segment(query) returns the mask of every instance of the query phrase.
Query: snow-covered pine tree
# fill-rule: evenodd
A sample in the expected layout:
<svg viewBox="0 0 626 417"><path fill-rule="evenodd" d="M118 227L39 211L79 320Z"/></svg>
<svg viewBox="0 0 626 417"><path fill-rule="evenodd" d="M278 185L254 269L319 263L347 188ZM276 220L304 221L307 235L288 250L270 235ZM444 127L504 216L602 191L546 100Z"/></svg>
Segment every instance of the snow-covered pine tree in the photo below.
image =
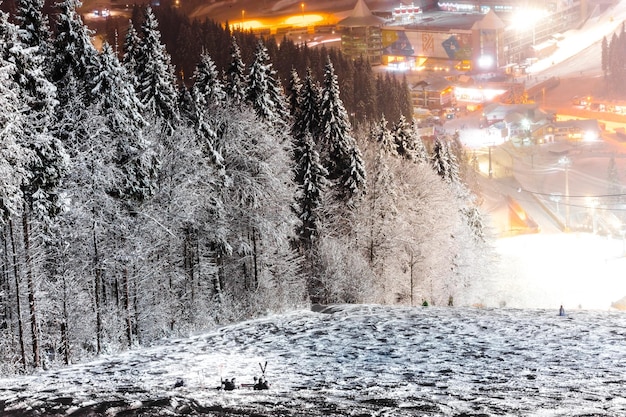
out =
<svg viewBox="0 0 626 417"><path fill-rule="evenodd" d="M412 134L410 144L411 142L411 147L416 162L421 163L429 163L429 158L428 151L423 141L418 132L417 126L415 122L411 122L411 132Z"/></svg>
<svg viewBox="0 0 626 417"><path fill-rule="evenodd" d="M485 232L485 228L484 224L483 217L478 207L470 200L468 205L461 208L461 211L466 218L466 222L468 226L472 236L474 240L482 242L486 240Z"/></svg>
<svg viewBox="0 0 626 417"><path fill-rule="evenodd" d="M370 133L370 137L373 142L377 142L379 144L380 152L385 155L397 157L398 156L397 147L394 136L391 131L387 127L388 122L383 114L380 121L377 124L373 125Z"/></svg>
<svg viewBox="0 0 626 417"><path fill-rule="evenodd" d="M307 130L302 128L302 100L301 96L302 90L302 83L296 70L292 68L289 88L290 94L288 98L289 103L290 115L293 121L291 128L291 134L293 143L294 159L294 165L297 166L297 161L299 161L302 156L299 152L301 148L300 144L303 140ZM296 169L296 176L297 174L297 167Z"/></svg>
<svg viewBox="0 0 626 417"><path fill-rule="evenodd" d="M308 131L311 135L315 143L318 141L319 127L319 111L320 93L318 85L314 81L311 69L307 67L307 73L301 87L298 100L299 104L299 108L294 118L294 123L292 127L292 136L297 137L303 135Z"/></svg>
<svg viewBox="0 0 626 417"><path fill-rule="evenodd" d="M186 124L193 125L196 121L196 114L197 110L194 101L191 90L184 83L180 83L178 87L178 107L180 114L182 122L183 120Z"/></svg>
<svg viewBox="0 0 626 417"><path fill-rule="evenodd" d="M328 167L329 177L334 183L334 191L338 199L352 205L365 193L366 183L366 176L364 162L355 139L351 136L351 127L348 119L348 115L339 96L339 88L333 65L329 56L325 66L324 83L319 104L320 120L320 129L318 138L323 150L321 154Z"/></svg>
<svg viewBox="0 0 626 417"><path fill-rule="evenodd" d="M216 148L216 144L219 128L214 126L216 122L213 117L218 108L225 105L226 91L214 62L208 53L204 51L193 75L194 83L192 90L193 107L194 113L192 119L195 130L196 136L204 155L215 165L220 173L223 173L223 157Z"/></svg>
<svg viewBox="0 0 626 417"><path fill-rule="evenodd" d="M327 179L328 173L321 163L320 158L312 138L310 132L305 132L295 145L295 153L298 157L295 168L295 181L298 187L296 195L296 209L300 222L296 230L298 238L300 252L306 257L310 257L310 251L315 243L318 236L321 213L320 208L323 203L323 195L329 184Z"/></svg>
<svg viewBox="0 0 626 417"><path fill-rule="evenodd" d="M220 75L213 60L207 51L203 51L200 58L200 62L197 65L193 74L193 84L192 93L197 107L207 111L210 109L222 104L226 96Z"/></svg>
<svg viewBox="0 0 626 417"><path fill-rule="evenodd" d="M393 125L392 130L393 135L398 155L409 160L414 160L416 155L413 155L412 143L413 135L411 124L409 123L403 115L401 115L399 120Z"/></svg>
<svg viewBox="0 0 626 417"><path fill-rule="evenodd" d="M48 20L43 15L42 11L44 4L44 0L20 0L18 7L16 19L19 26L19 37L23 44L28 47L38 47L40 56L48 57L52 47L51 42L51 35Z"/></svg>
<svg viewBox="0 0 626 417"><path fill-rule="evenodd" d="M137 62L140 52L141 40L131 19L129 23L126 34L124 38L122 63L128 74L134 87L138 88L137 71Z"/></svg>
<svg viewBox="0 0 626 417"><path fill-rule="evenodd" d="M72 73L76 80L80 81L86 92L90 89L90 82L97 67L97 52L91 40L92 32L83 22L77 10L80 5L79 0L65 0L55 5L59 11L56 24L56 34L53 45L51 80L55 83L58 89L62 90L68 83L68 73ZM59 97L61 105L65 105L64 98L68 95L60 92Z"/></svg>
<svg viewBox="0 0 626 417"><path fill-rule="evenodd" d="M33 346L34 366L40 367L40 350L38 329L36 283L40 274L41 266L46 264L44 259L45 253L41 251L35 251L34 247L41 248L45 239L40 230L49 228L52 219L61 211L61 203L58 189L68 168L68 157L60 141L50 134L52 116L56 102L56 88L45 77L43 69L44 56L40 52L44 49L37 46L28 47L21 42L17 27L6 24L2 32L4 36L8 60L15 64L14 79L20 101L27 106L20 145L29 150L33 157L26 163L29 174L28 179L23 181L21 185L24 200L21 218L25 269L27 281Z"/></svg>
<svg viewBox="0 0 626 417"><path fill-rule="evenodd" d="M0 219L5 230L2 235L4 248L12 248L3 250L6 259L19 257L16 246L15 227L12 219L21 214L23 206L22 184L29 182L30 173L28 166L33 157L32 152L23 145L23 134L26 123L24 115L28 113L28 107L20 94L20 87L14 82L16 71L15 64L7 60L10 48L16 39L17 28L8 21L8 14L0 11L0 106L3 110L0 115L0 173ZM21 277L18 264L14 262L13 275L15 298L10 301L6 296L5 310L16 312L18 335L7 335L10 339L17 336L20 349L20 361L25 370L28 363L26 351L27 339L21 312ZM40 365L39 335L36 318L31 307L30 315L33 362L36 367ZM12 328L15 323L6 323L8 329ZM29 295L35 293L29 291Z"/></svg>
<svg viewBox="0 0 626 417"><path fill-rule="evenodd" d="M158 29L158 23L150 6L145 9L144 21L141 27L141 42L137 55L135 72L137 79L137 93L148 115L162 123L165 132L171 133L178 121L179 117L177 105L177 95L176 82L170 56L161 42L161 35Z"/></svg>
<svg viewBox="0 0 626 417"><path fill-rule="evenodd" d="M228 67L226 71L226 84L225 89L227 94L235 105L240 106L246 99L246 92L247 80L245 72L246 69L241 56L241 51L238 45L235 37L232 37L230 48L230 55L231 59Z"/></svg>
<svg viewBox="0 0 626 417"><path fill-rule="evenodd" d="M450 151L450 147L446 138L440 137L436 137L433 147L433 153L431 159L433 168L438 175L447 183L455 184L459 184L459 170L455 155Z"/></svg>
<svg viewBox="0 0 626 417"><path fill-rule="evenodd" d="M93 82L94 86L91 94L94 98L95 108L102 115L108 130L105 134L110 137L110 142L116 146L116 153L115 161L119 171L107 192L131 205L141 203L151 196L154 191L158 167L156 156L149 143L143 138L142 131L146 123L141 114L143 107L135 92L124 67L120 63L109 44L104 42L100 56L100 67L96 77Z"/></svg>
<svg viewBox="0 0 626 417"><path fill-rule="evenodd" d="M98 109L106 121L107 128L116 135L137 136L146 124L141 114L143 106L138 98L132 85L127 71L119 62L111 46L106 41L99 56L99 68L93 82L93 87L91 93L94 97Z"/></svg>
<svg viewBox="0 0 626 417"><path fill-rule="evenodd" d="M262 40L259 40L257 46L254 56L254 60L250 67L248 77L248 84L246 94L246 98L260 119L274 125L275 124L285 125L287 118L287 113L285 99L276 72L271 64L267 50Z"/></svg>
<svg viewBox="0 0 626 417"><path fill-rule="evenodd" d="M289 113L293 118L300 110L300 97L302 86L302 82L298 74L296 69L292 67L290 74L288 89L289 93L287 99L289 107Z"/></svg>

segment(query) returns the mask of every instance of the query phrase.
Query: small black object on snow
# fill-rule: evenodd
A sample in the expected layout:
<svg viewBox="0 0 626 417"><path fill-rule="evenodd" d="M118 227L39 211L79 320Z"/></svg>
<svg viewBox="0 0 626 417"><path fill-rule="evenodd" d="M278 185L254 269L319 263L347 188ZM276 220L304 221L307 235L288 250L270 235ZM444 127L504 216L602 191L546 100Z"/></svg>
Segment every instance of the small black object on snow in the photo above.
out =
<svg viewBox="0 0 626 417"><path fill-rule="evenodd" d="M230 381L228 378L224 380L223 379L221 388L224 390L229 391L235 390L237 387L236 388L235 378L230 379Z"/></svg>

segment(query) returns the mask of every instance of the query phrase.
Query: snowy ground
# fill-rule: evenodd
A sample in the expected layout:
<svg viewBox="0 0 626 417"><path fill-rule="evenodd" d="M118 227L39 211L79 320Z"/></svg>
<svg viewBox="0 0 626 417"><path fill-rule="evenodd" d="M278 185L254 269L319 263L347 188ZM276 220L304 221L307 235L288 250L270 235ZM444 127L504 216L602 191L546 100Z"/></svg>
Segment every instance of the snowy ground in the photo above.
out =
<svg viewBox="0 0 626 417"><path fill-rule="evenodd" d="M329 314L302 311L233 325L196 337L166 342L163 346L129 352L122 355L104 358L100 361L13 380L0 380L0 398L6 402L4 416L66 415L138 416L177 415L231 416L242 415L267 416L561 416L626 416L626 351L622 345L626 334L626 314L618 312L578 311L567 317L559 317L556 310L545 310L348 306ZM243 388L230 392L216 390L221 377L235 377L239 383L250 382L260 373L259 364L266 362L270 391L256 391ZM174 388L177 381L185 382L183 386Z"/></svg>

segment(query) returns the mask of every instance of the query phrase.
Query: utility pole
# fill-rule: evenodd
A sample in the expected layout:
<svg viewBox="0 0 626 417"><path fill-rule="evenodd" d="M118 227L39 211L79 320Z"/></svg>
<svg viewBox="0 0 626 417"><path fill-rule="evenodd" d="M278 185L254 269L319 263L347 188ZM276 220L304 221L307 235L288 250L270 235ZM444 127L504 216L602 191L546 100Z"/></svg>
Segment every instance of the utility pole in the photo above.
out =
<svg viewBox="0 0 626 417"><path fill-rule="evenodd" d="M565 175L565 208L566 212L565 219L564 232L570 232L570 211L569 188L569 168L571 164L571 160L566 156L564 156L559 159L559 164L564 167Z"/></svg>

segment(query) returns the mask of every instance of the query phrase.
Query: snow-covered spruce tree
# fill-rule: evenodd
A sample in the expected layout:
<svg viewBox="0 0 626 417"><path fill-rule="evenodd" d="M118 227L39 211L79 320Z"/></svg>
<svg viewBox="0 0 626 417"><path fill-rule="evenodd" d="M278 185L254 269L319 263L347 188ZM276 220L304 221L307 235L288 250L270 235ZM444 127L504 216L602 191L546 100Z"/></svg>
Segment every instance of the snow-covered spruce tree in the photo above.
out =
<svg viewBox="0 0 626 417"><path fill-rule="evenodd" d="M73 77L81 83L85 91L89 90L91 80L97 67L97 52L91 41L92 32L83 22L77 10L80 5L79 0L66 0L56 4L58 11L56 26L56 36L54 40L53 47L51 78L59 90L59 100L62 107L67 96L62 90L68 85L68 75L71 71ZM88 94L85 99L89 99Z"/></svg>
<svg viewBox="0 0 626 417"><path fill-rule="evenodd" d="M402 157L411 160L415 159L415 156L413 155L413 151L411 142L413 137L411 124L407 121L403 115L401 115L399 120L393 125L392 130L393 135L394 139L397 149L397 153Z"/></svg>
<svg viewBox="0 0 626 417"><path fill-rule="evenodd" d="M310 301L323 303L340 301L349 302L373 301L371 271L367 271L368 263L359 250L354 232L357 221L355 217L355 210L365 192L365 165L356 141L352 136L347 114L339 95L339 88L332 64L329 57L326 64L324 84L318 100L316 98L317 89L309 70L301 91L299 115L294 118L293 134L295 139L314 133L315 137L316 147L320 155L321 164L328 172L328 191L322 194L316 209L316 219L321 220L316 222L316 238L309 257L312 263L308 285Z"/></svg>
<svg viewBox="0 0 626 417"><path fill-rule="evenodd" d="M136 90L149 118L161 123L165 132L170 135L178 122L179 116L177 105L177 96L176 81L170 56L162 43L157 20L151 8L147 7L145 11L144 21L141 27L141 41L136 58L135 74L137 81Z"/></svg>
<svg viewBox="0 0 626 417"><path fill-rule="evenodd" d="M459 176L459 167L455 155L450 150L448 139L443 137L437 137L434 142L432 154L432 166L435 171L445 182L457 184L460 181Z"/></svg>
<svg viewBox="0 0 626 417"><path fill-rule="evenodd" d="M486 232L476 197L462 180L460 173L468 171L466 158L457 137L449 138L436 138L433 148L432 162L434 170L442 179L445 185L450 191L458 208L459 226L453 236L457 253L449 259L450 265L450 272L447 286L451 289L450 300L457 299L465 294L460 289L464 286L468 286L484 279L489 267L493 265L494 261L493 250L490 243L491 239ZM451 294L454 287L456 295ZM440 285L447 281L440 281Z"/></svg>
<svg viewBox="0 0 626 417"><path fill-rule="evenodd" d="M122 63L126 70L131 81L136 88L138 86L137 75L137 62L140 52L141 40L131 20L129 23L128 28L123 43L123 52Z"/></svg>
<svg viewBox="0 0 626 417"><path fill-rule="evenodd" d="M192 94L191 89L186 86L185 83L179 83L178 88L178 107L182 123L189 124L195 123L196 117L196 108Z"/></svg>
<svg viewBox="0 0 626 417"><path fill-rule="evenodd" d="M320 161L320 156L310 130L307 125L303 104L303 96L304 90L296 70L292 68L289 90L290 113L293 121L291 131L293 146L293 155L294 177L296 186L295 201L293 209L299 220L295 232L296 236L293 244L303 259L302 272L307 275L308 293L313 294L320 292L314 286L311 274L314 269L314 247L318 244L319 228L321 221L321 208L326 190L330 184L327 179L328 173Z"/></svg>
<svg viewBox="0 0 626 417"><path fill-rule="evenodd" d="M99 55L99 67L93 82L93 88L91 93L94 97L95 107L105 119L107 128L112 134L126 137L130 136L135 138L141 136L141 130L147 124L141 114L143 107L135 92L126 68L121 65L113 50L109 44L105 42Z"/></svg>
<svg viewBox="0 0 626 417"><path fill-rule="evenodd" d="M213 61L208 53L204 52L199 63L194 72L193 78L194 82L191 93L192 97L192 113L190 119L192 126L194 126L196 137L204 155L214 164L221 177L223 177L223 158L216 148L216 144L220 122L216 121L213 116L218 107L225 105L226 93L218 72Z"/></svg>
<svg viewBox="0 0 626 417"><path fill-rule="evenodd" d="M95 86L92 94L96 97L94 109L103 117L106 128L101 131L102 139L115 149L112 162L112 176L106 192L115 199L117 206L112 205L118 221L110 225L102 238L116 242L110 249L113 260L108 265L114 270L107 273L114 278L107 283L117 285L122 282L123 291L119 291L117 302L107 307L109 323L119 317L126 319L117 325L125 328L126 342L129 347L135 342L134 324L136 319L132 306L132 299L142 296L138 294L131 296L130 291L136 284L138 278L135 273L139 268L140 258L134 237L139 223L146 220L137 218L137 212L141 207L155 192L159 164L153 144L144 137L143 128L147 125L141 115L142 105L136 95L125 69L119 62L109 45L104 43L100 57L100 71L94 82Z"/></svg>
<svg viewBox="0 0 626 417"><path fill-rule="evenodd" d="M416 162L427 162L429 158L428 153L424 144L418 135L415 128L415 124L407 121L403 114L401 115L399 120L392 126L392 133L397 149L397 153L404 158Z"/></svg>
<svg viewBox="0 0 626 417"><path fill-rule="evenodd" d="M8 22L8 15L0 12L0 104L3 110L0 114L0 170L0 217L3 227L3 267L13 272L13 282L7 281L3 286L10 289L11 295L3 294L4 311L10 312L2 332L10 340L17 340L18 349L12 350L19 352L19 361L25 370L28 363L26 350L29 340L32 354L32 364L40 366L39 336L37 317L33 315L33 303L30 310L31 337L27 338L23 316L22 274L17 263L12 268L7 259L15 259L21 256L18 245L17 226L13 220L19 216L23 208L22 186L30 180L28 166L33 157L32 152L23 145L26 122L24 115L28 113L28 107L20 93L20 88L14 81L16 73L15 64L7 60L11 46L16 40L17 27ZM10 329L16 329L18 334L11 334ZM11 361L10 356L2 358ZM29 292L29 296L35 292Z"/></svg>
<svg viewBox="0 0 626 417"><path fill-rule="evenodd" d="M59 187L68 167L68 157L61 142L52 135L50 131L54 109L56 105L56 87L45 78L43 67L45 56L40 54L43 49L36 46L27 47L19 39L16 32L10 35L13 31L9 30L6 34L12 38L6 40L9 51L9 61L16 63L14 78L23 102L28 106L27 118L24 125L23 146L31 150L34 156L28 164L30 173L29 180L22 184L24 203L21 220L24 254L24 262L29 294L29 302L33 332L38 326L36 314L36 290L43 286L46 293L46 286L52 284L50 279L42 279L48 273L41 266L52 263L54 259L47 259L42 245L46 240L45 233L49 229L52 219L61 211L61 203L59 197ZM44 329L44 334L55 333L55 329ZM38 358L33 362L37 368L40 364ZM44 348L49 351L50 346Z"/></svg>
<svg viewBox="0 0 626 417"><path fill-rule="evenodd" d="M273 125L278 124L285 126L287 118L287 112L285 100L280 83L275 70L269 60L269 56L266 48L262 40L259 40L254 56L254 59L249 69L248 78L248 83L246 93L246 100L252 107L259 118Z"/></svg>
<svg viewBox="0 0 626 417"><path fill-rule="evenodd" d="M398 156L397 148L394 136L387 126L388 123L386 119L383 114L379 123L373 124L370 132L370 141L377 142L380 149L378 152L388 156Z"/></svg>
<svg viewBox="0 0 626 417"><path fill-rule="evenodd" d="M290 73L288 88L288 96L287 98L289 114L293 117L300 109L300 97L302 86L302 82L296 70L293 66Z"/></svg>
<svg viewBox="0 0 626 417"><path fill-rule="evenodd" d="M213 60L207 52L203 51L201 55L200 60L193 74L193 83L192 94L198 108L213 108L223 103L226 96L220 75Z"/></svg>
<svg viewBox="0 0 626 417"><path fill-rule="evenodd" d="M310 68L307 68L307 73L300 89L298 108L297 114L294 115L294 123L292 127L292 136L298 137L309 132L316 143L319 132L319 111L320 93L319 88L315 82ZM319 153L319 145L318 150Z"/></svg>
<svg viewBox="0 0 626 417"><path fill-rule="evenodd" d="M245 72L246 69L241 56L241 51L238 45L235 37L232 37L230 48L230 55L231 59L228 67L226 71L226 81L225 90L227 94L231 99L234 104L238 106L245 102L246 96L246 92L247 80Z"/></svg>
<svg viewBox="0 0 626 417"><path fill-rule="evenodd" d="M296 140L294 153L297 157L295 168L295 181L298 187L295 209L301 223L296 229L298 240L298 246L301 254L310 260L310 252L319 236L319 227L321 220L321 214L320 209L323 202L323 196L329 184L327 179L328 173L321 163L320 158L310 133L306 132Z"/></svg>
<svg viewBox="0 0 626 417"><path fill-rule="evenodd" d="M44 0L20 0L18 7L16 19L19 26L19 38L26 47L38 47L38 54L44 57L49 57L50 52L52 47L51 42L51 35L48 20L44 17L42 12Z"/></svg>
<svg viewBox="0 0 626 417"><path fill-rule="evenodd" d="M324 82L319 103L320 125L318 140L322 147L321 155L329 171L329 177L333 184L333 193L338 200L344 202L349 207L353 207L365 192L366 184L366 176L364 162L357 144L351 133L351 128L347 113L339 96L340 91L332 62L328 58L325 67Z"/></svg>

